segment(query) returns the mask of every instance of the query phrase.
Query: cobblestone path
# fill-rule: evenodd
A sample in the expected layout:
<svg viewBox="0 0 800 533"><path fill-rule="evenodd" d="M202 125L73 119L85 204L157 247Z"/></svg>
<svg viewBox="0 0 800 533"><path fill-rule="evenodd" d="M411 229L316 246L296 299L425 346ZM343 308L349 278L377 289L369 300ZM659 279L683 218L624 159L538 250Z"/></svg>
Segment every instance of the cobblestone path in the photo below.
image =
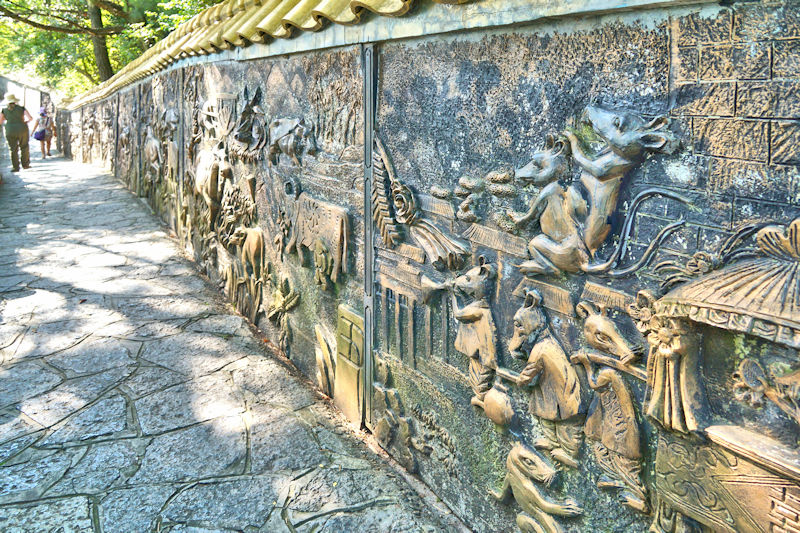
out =
<svg viewBox="0 0 800 533"><path fill-rule="evenodd" d="M90 167L58 160L35 161L32 170L6 176L0 188L0 509L0 532L124 532L441 531L450 530L439 510L426 504L401 476L346 429L341 418L280 360L270 355L246 324L194 270L146 207L110 177Z"/></svg>

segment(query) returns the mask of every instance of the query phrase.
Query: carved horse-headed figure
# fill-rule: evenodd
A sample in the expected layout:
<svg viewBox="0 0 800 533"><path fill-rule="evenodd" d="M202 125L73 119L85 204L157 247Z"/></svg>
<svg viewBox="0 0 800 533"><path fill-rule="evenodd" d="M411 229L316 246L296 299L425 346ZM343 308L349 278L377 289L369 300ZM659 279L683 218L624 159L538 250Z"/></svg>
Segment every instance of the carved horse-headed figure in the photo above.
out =
<svg viewBox="0 0 800 533"><path fill-rule="evenodd" d="M620 189L625 176L643 161L648 153L674 153L679 143L668 129L669 119L663 115L648 121L636 113L607 110L589 105L585 110L582 121L603 141L604 147L595 154L587 154L575 133L566 130L561 140L549 139L546 149L536 154L530 163L518 171L520 178L544 187L534 201L528 213L521 217L513 217L518 226L532 220L538 220L542 232L529 242L530 259L519 266L524 274L557 274L561 272L584 272L597 273L609 271L619 258L624 248L636 210L644 199L657 194L685 201L681 196L659 189L649 189L641 193L633 200L624 224L619 244L609 260L599 264L589 264L612 230L610 220L617 208ZM570 160L581 169L580 179L565 189L558 180L566 175ZM657 240L676 227L671 224L664 229ZM640 264L648 257L642 257Z"/></svg>
<svg viewBox="0 0 800 533"><path fill-rule="evenodd" d="M586 371L588 384L596 393L589 408L584 431L591 445L602 474L597 483L599 488L620 490L619 496L624 505L644 513L649 511L646 488L641 480L642 459L640 429L635 408L635 400L629 387L619 371L602 364L596 368L592 360L603 361L600 357L610 356L624 368L643 354L642 346L625 338L608 314L608 309L588 301L581 301L576 308L577 314L584 319L583 332L589 348L572 355L571 362L582 364Z"/></svg>
<svg viewBox="0 0 800 533"><path fill-rule="evenodd" d="M310 155L316 154L318 150L314 134L314 128L306 125L304 119L276 119L270 123L269 128L268 162L272 165L277 165L281 153L289 156L296 166L300 166L300 154L304 152Z"/></svg>

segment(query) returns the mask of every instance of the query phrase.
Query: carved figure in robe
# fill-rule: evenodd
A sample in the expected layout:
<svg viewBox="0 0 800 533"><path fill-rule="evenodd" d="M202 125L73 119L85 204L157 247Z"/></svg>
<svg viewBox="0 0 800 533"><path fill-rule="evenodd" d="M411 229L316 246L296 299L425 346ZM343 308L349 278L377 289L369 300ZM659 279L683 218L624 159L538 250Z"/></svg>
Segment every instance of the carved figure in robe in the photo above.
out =
<svg viewBox="0 0 800 533"><path fill-rule="evenodd" d="M700 374L701 349L697 331L691 329L684 320L657 316L654 310L655 298L646 291L640 291L636 302L629 307L629 313L637 322L637 328L646 334L650 348L647 363L647 377L646 414L665 429L685 433L697 433L706 427L708 422L707 403L705 391Z"/></svg>
<svg viewBox="0 0 800 533"><path fill-rule="evenodd" d="M522 509L516 520L518 526L523 533L563 533L563 529L553 516L572 517L580 515L583 511L576 501L570 498L563 501L555 501L542 494L539 486L550 486L558 473L537 451L517 442L510 452L507 459L507 471L501 491L491 493L497 500L506 503L512 496Z"/></svg>
<svg viewBox="0 0 800 533"><path fill-rule="evenodd" d="M492 386L497 366L497 332L489 300L496 274L495 266L485 260L485 256L480 256L477 265L456 278L438 284L424 276L422 282L428 292L427 299L434 291L447 290L451 291L453 315L458 325L457 336L454 344L454 348L469 358L469 383L474 395L471 399L472 405L483 408L485 396ZM460 304L459 297L465 298L466 303Z"/></svg>
<svg viewBox="0 0 800 533"><path fill-rule="evenodd" d="M584 301L578 304L576 310L584 320L584 337L591 348L581 351L571 357L571 362L582 364L586 371L588 384L596 393L589 407L584 433L591 442L595 457L603 472L598 482L599 488L621 489L620 498L625 505L641 512L648 512L646 490L641 480L641 437L632 394L620 371L601 365L597 371L591 361L591 349L603 354L611 355L625 365L639 355L640 349L631 345L622 335L614 323L607 315L604 308L600 308L593 303Z"/></svg>
<svg viewBox="0 0 800 533"><path fill-rule="evenodd" d="M545 436L533 444L536 448L548 450L552 458L571 467L577 467L577 458L580 449L582 424L585 407L583 388L575 367L570 363L562 346L549 329L547 319L542 307L542 297L536 290L530 290L526 293L524 303L514 316L514 333L508 344L508 350L513 357L527 361L517 381L517 385L530 387L530 412L539 419ZM526 354L525 347L530 347L530 351Z"/></svg>
<svg viewBox="0 0 800 533"><path fill-rule="evenodd" d="M165 110L162 116L163 137L166 149L166 161L167 177L171 180L177 180L178 176L179 154L179 149L175 137L179 124L179 117L176 108L170 108Z"/></svg>
<svg viewBox="0 0 800 533"><path fill-rule="evenodd" d="M161 149L161 145L155 134L152 126L147 126L146 134L143 146L143 150L145 162L145 175L148 182L152 185L160 179L161 168L163 160Z"/></svg>
<svg viewBox="0 0 800 533"><path fill-rule="evenodd" d="M453 283L452 301L454 317L459 324L455 344L455 349L469 357L469 381L474 395L470 403L481 408L483 400L492 385L497 364L496 328L489 300L496 273L494 265L488 263L482 255L477 265L455 279ZM467 297L467 304L460 305L457 292Z"/></svg>

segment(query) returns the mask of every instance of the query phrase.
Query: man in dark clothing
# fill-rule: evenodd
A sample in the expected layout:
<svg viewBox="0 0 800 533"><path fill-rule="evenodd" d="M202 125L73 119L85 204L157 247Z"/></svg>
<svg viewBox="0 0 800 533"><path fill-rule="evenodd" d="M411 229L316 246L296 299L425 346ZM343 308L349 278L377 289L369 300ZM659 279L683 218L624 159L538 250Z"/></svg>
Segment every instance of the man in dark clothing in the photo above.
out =
<svg viewBox="0 0 800 533"><path fill-rule="evenodd" d="M20 151L22 167L26 169L30 167L30 163L29 144L28 140L29 132L27 124L32 118L28 111L22 106L18 105L19 101L14 94L8 93L5 97L6 106L0 112L0 125L5 125L5 134L11 153L13 172L19 171L20 165Z"/></svg>

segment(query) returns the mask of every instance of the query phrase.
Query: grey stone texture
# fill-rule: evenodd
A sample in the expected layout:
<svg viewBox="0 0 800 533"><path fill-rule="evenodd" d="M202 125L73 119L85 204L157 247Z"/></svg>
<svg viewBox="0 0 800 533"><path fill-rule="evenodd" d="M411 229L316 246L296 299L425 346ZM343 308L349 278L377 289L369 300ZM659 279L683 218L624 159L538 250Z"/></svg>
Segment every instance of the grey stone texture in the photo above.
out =
<svg viewBox="0 0 800 533"><path fill-rule="evenodd" d="M350 531L382 530L439 531L446 527L385 461L365 448L326 402L275 357L196 272L147 209L112 178L99 171L61 160L50 160L18 175L5 176L0 192L0 342L0 531L12 533L54 531L75 532Z"/></svg>

